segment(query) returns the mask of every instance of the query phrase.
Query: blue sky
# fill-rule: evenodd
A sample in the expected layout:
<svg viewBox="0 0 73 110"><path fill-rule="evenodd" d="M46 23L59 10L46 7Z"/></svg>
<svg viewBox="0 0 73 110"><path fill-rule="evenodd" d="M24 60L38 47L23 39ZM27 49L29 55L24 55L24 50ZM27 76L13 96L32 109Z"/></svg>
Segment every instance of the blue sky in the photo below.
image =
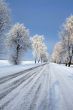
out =
<svg viewBox="0 0 73 110"><path fill-rule="evenodd" d="M30 33L31 37L32 36L36 34L43 34L45 37L45 42L48 48L49 53L51 53L55 44L55 43L59 41L59 38L58 33L62 24L69 15L73 14L73 0L6 0L8 4L11 9L11 13L12 19L13 24L18 23L16 22L24 23L24 24L28 29L29 27ZM29 59L31 60L32 59L32 55L30 51L29 53L27 53L25 58L26 60Z"/></svg>

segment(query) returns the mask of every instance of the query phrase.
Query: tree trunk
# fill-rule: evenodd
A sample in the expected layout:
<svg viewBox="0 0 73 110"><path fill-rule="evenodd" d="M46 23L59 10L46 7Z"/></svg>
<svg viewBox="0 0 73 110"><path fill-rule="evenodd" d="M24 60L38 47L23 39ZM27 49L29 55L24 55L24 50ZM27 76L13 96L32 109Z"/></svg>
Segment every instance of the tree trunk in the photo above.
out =
<svg viewBox="0 0 73 110"><path fill-rule="evenodd" d="M68 67L70 67L72 59L72 56L68 57L70 58L70 60L68 64Z"/></svg>
<svg viewBox="0 0 73 110"><path fill-rule="evenodd" d="M67 63L64 65L67 66Z"/></svg>
<svg viewBox="0 0 73 110"><path fill-rule="evenodd" d="M36 58L35 60L35 65L36 63Z"/></svg>
<svg viewBox="0 0 73 110"><path fill-rule="evenodd" d="M16 54L15 61L15 65L18 65L19 63L19 49L20 45L18 45L16 49Z"/></svg>
<svg viewBox="0 0 73 110"><path fill-rule="evenodd" d="M42 57L41 59L41 64L42 62Z"/></svg>
<svg viewBox="0 0 73 110"><path fill-rule="evenodd" d="M40 61L41 60L38 60L38 64Z"/></svg>

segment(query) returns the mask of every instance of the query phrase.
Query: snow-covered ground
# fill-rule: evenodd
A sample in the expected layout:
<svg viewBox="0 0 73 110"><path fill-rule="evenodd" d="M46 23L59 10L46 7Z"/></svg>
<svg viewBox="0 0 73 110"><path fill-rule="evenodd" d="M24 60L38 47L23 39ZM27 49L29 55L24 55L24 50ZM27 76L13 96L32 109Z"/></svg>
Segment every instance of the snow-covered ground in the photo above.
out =
<svg viewBox="0 0 73 110"><path fill-rule="evenodd" d="M60 65L52 63L48 63L50 64L46 64L39 66L38 66L35 68L27 69L27 71L23 70L25 71L20 72L10 75L5 76L0 78L0 110L73 110L73 68L65 67L64 65ZM19 68L21 68L20 65ZM15 72L15 69L14 70Z"/></svg>
<svg viewBox="0 0 73 110"><path fill-rule="evenodd" d="M24 70L27 69L40 65L41 64L34 64L34 61L22 61L22 64L18 65L14 66L16 65L12 65L7 61L9 60L0 60L0 78L4 76L16 73Z"/></svg>
<svg viewBox="0 0 73 110"><path fill-rule="evenodd" d="M0 67L5 66L10 66L10 64L8 60L0 60ZM34 64L34 61L22 61L22 65L24 65L27 64L25 65Z"/></svg>

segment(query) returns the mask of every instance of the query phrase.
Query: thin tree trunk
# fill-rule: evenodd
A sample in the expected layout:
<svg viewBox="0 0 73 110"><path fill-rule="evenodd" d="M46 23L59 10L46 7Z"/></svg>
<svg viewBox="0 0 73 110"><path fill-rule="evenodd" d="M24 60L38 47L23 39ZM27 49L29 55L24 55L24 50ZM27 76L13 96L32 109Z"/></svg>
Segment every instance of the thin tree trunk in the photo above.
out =
<svg viewBox="0 0 73 110"><path fill-rule="evenodd" d="M41 60L38 60L38 64L40 61Z"/></svg>
<svg viewBox="0 0 73 110"><path fill-rule="evenodd" d="M70 67L72 59L72 56L69 57L70 59L68 66Z"/></svg>
<svg viewBox="0 0 73 110"><path fill-rule="evenodd" d="M42 57L41 59L41 64L42 62Z"/></svg>
<svg viewBox="0 0 73 110"><path fill-rule="evenodd" d="M67 66L67 63L64 65Z"/></svg>
<svg viewBox="0 0 73 110"><path fill-rule="evenodd" d="M35 65L36 63L36 58L35 60Z"/></svg>
<svg viewBox="0 0 73 110"><path fill-rule="evenodd" d="M16 54L15 63L16 65L19 64L19 60L18 62L19 58L19 46L20 48L19 44L16 49Z"/></svg>

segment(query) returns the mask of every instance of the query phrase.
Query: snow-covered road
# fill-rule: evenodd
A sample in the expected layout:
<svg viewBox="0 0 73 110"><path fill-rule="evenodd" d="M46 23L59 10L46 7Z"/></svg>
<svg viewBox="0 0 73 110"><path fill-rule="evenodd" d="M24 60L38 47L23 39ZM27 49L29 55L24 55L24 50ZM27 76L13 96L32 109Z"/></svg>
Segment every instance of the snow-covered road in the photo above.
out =
<svg viewBox="0 0 73 110"><path fill-rule="evenodd" d="M6 76L0 78L0 110L73 110L73 76L73 69L71 68L65 67L60 65L49 63L51 64L46 64L41 66L30 68L32 69L25 70L21 72L19 72L15 74L13 74Z"/></svg>

